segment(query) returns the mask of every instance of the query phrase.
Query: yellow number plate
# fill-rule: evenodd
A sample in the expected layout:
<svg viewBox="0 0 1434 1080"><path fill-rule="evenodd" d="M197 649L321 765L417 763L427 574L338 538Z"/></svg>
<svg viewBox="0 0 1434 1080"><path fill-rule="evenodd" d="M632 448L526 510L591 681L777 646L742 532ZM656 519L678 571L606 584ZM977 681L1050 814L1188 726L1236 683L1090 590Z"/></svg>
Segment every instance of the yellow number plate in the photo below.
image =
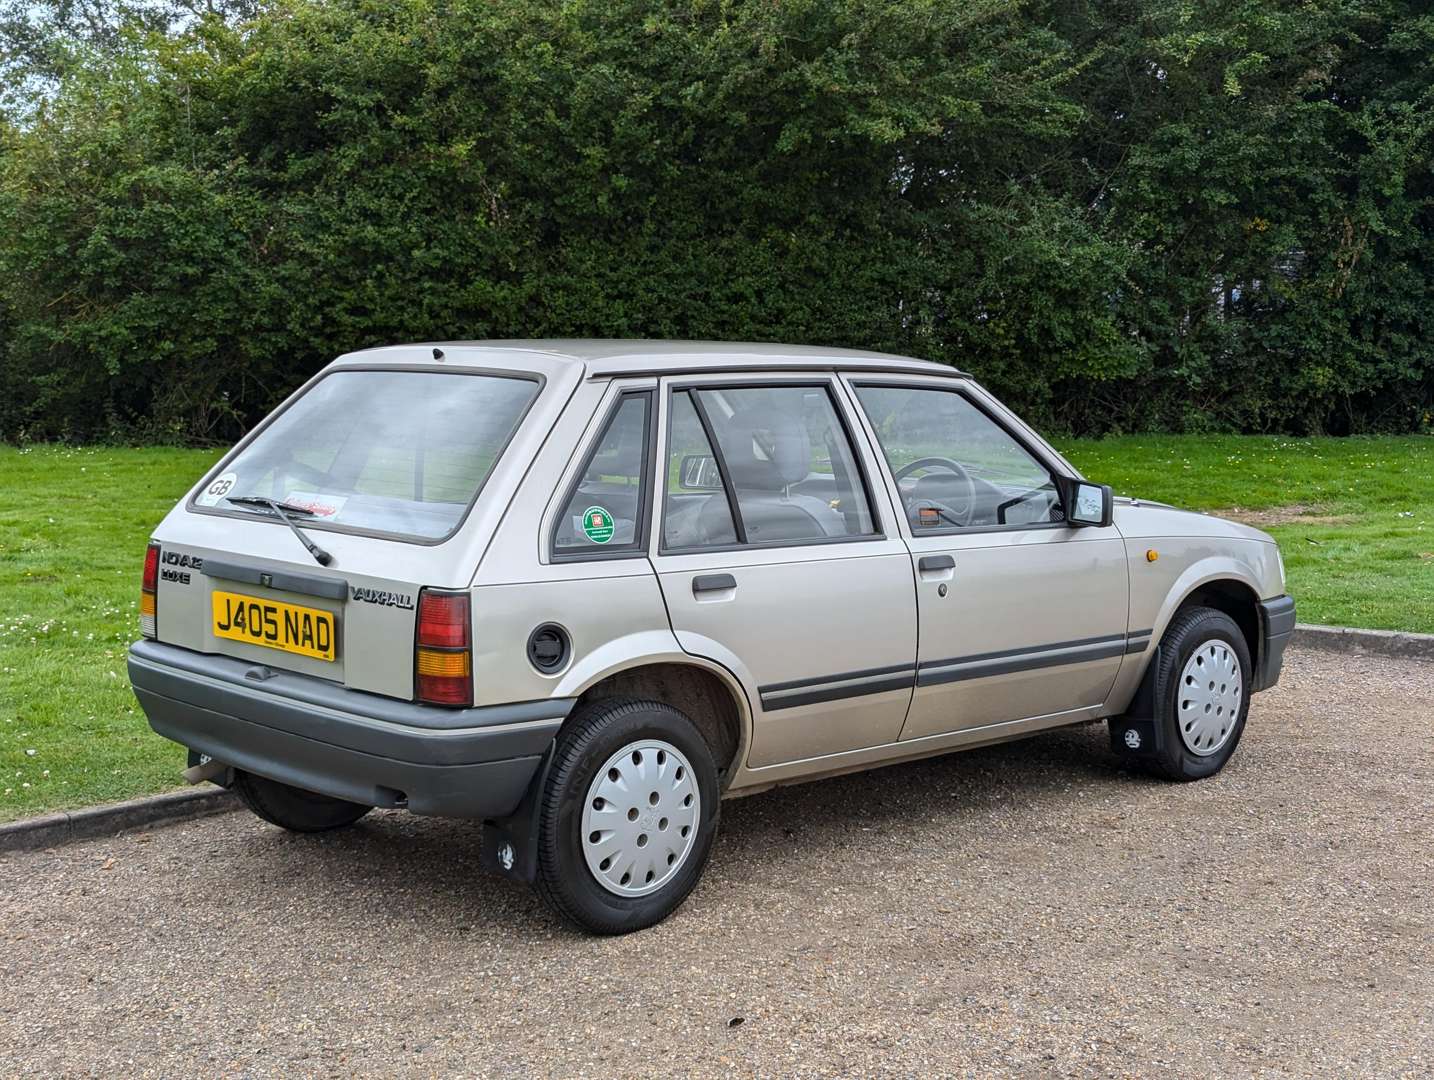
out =
<svg viewBox="0 0 1434 1080"><path fill-rule="evenodd" d="M336 623L333 614L321 610L216 590L212 595L213 632L216 636L330 661L336 658Z"/></svg>

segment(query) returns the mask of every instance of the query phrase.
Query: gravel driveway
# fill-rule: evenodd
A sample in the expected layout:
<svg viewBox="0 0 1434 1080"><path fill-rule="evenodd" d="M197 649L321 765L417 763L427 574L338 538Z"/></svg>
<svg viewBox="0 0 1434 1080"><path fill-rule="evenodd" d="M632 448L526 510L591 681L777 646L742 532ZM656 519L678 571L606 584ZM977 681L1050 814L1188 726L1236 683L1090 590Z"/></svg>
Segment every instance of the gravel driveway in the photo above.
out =
<svg viewBox="0 0 1434 1080"><path fill-rule="evenodd" d="M242 813L0 860L0 1073L140 1075L587 1075L601 1077L680 1074L1429 1075L1434 1056L1434 663L1291 653L1282 686L1257 698L1243 745L1221 777L1187 787L1163 784L1121 771L1100 725L729 802L706 881L664 926L622 939L587 939L556 925L527 889L479 872L477 827L385 813L337 836L295 838Z"/></svg>

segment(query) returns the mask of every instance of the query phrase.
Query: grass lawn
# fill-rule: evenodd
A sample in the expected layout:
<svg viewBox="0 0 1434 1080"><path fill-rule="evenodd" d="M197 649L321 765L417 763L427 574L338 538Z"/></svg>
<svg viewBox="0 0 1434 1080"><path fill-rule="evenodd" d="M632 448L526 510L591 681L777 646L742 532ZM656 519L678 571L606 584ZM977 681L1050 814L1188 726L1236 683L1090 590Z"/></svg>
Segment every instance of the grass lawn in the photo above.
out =
<svg viewBox="0 0 1434 1080"><path fill-rule="evenodd" d="M137 635L137 598L144 546L151 528L216 457L217 451L0 446L0 820L129 797L177 786L183 751L151 733L129 690L124 665L125 648ZM1434 438L1318 439L1153 436L1060 443L1061 448L1087 475L1127 493L1198 509L1221 510L1269 529L1280 541L1302 621L1434 632L1434 443Z"/></svg>
<svg viewBox="0 0 1434 1080"><path fill-rule="evenodd" d="M145 545L152 528L217 456L217 451L37 447L26 451L0 445L0 821L62 807L111 801L182 785L177 772L185 766L181 750L151 732L129 688L125 667L125 649L137 636L138 589Z"/></svg>

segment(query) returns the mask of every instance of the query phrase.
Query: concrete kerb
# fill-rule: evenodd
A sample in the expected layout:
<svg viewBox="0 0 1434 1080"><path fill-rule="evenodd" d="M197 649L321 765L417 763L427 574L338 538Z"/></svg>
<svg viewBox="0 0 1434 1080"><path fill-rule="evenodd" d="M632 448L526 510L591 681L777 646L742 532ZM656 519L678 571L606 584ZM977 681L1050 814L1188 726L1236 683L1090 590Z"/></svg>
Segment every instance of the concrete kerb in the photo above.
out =
<svg viewBox="0 0 1434 1080"><path fill-rule="evenodd" d="M0 825L0 852L9 851L38 850L80 840L97 838L148 826L169 824L233 810L241 804L229 790L210 785L200 787L130 800L124 802L53 813Z"/></svg>
<svg viewBox="0 0 1434 1080"><path fill-rule="evenodd" d="M1291 643L1295 647L1348 654L1389 656L1398 658L1434 660L1434 635L1384 630L1373 630L1311 624L1297 624Z"/></svg>

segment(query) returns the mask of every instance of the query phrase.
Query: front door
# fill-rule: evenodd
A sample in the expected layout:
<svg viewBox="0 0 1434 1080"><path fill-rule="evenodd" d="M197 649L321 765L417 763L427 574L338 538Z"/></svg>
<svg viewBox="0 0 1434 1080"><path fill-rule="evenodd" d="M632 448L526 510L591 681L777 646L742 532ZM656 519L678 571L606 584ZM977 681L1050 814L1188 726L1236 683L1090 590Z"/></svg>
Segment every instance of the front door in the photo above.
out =
<svg viewBox="0 0 1434 1080"><path fill-rule="evenodd" d="M674 631L684 650L724 664L742 680L753 703L754 725L747 765L761 767L897 741L911 698L916 653L914 584L909 554L898 533L888 498L868 484L869 463L851 437L851 417L844 389L829 377L734 383L729 376L666 381L666 462L655 563Z"/></svg>
<svg viewBox="0 0 1434 1080"><path fill-rule="evenodd" d="M852 384L899 496L915 568L919 627L917 687L901 738L908 739L1060 714L1076 719L1103 706L1127 648L1128 582L1124 543L1115 527L1068 527L1049 462L990 402L969 388L916 379Z"/></svg>

